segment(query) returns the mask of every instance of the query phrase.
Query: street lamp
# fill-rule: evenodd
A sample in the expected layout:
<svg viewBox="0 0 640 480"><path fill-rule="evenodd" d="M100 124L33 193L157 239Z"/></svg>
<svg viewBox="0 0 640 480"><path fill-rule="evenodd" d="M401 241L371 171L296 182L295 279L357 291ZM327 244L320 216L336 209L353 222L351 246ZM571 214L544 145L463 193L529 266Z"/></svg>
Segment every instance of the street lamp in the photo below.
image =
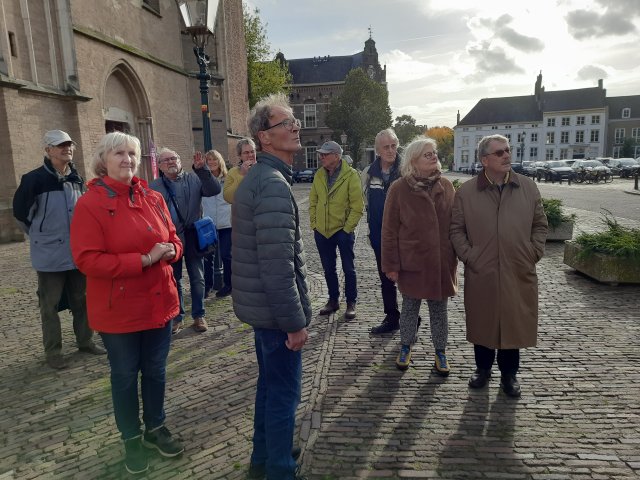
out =
<svg viewBox="0 0 640 480"><path fill-rule="evenodd" d="M522 171L525 148L525 142L526 132L523 131L521 135L520 148L520 161L521 173Z"/></svg>
<svg viewBox="0 0 640 480"><path fill-rule="evenodd" d="M201 105L204 152L212 150L212 143L210 123L210 116L208 99L209 85L209 80L221 81L220 77L216 75L212 76L208 71L210 58L205 52L205 48L210 37L214 35L216 16L219 0L175 0L186 28L186 33L190 35L194 44L193 50L199 67L199 72L196 77L200 82ZM223 279L223 271L219 248L216 248L214 262L214 280L213 289L218 290L222 289Z"/></svg>
<svg viewBox="0 0 640 480"><path fill-rule="evenodd" d="M343 152L346 151L347 134L344 132L340 135L341 145L342 143Z"/></svg>

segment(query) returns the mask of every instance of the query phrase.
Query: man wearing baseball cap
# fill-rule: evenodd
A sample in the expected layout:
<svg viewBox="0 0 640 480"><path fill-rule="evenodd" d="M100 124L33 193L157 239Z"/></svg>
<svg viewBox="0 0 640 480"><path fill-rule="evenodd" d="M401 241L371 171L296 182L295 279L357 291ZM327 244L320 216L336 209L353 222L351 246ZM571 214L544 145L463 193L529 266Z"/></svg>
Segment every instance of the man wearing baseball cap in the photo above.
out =
<svg viewBox="0 0 640 480"><path fill-rule="evenodd" d="M45 354L48 365L56 369L66 368L67 364L62 354L62 341L59 311L68 308L72 311L74 330L78 348L82 352L98 355L106 353L93 342L93 331L88 327L85 297L86 285L84 274L80 273L73 261L70 248L70 223L77 200L85 191L84 181L72 163L75 143L67 133L61 130L46 131L43 141L45 153L44 162L42 166L23 175L13 198L13 214L21 228L29 236L31 261L38 277L38 294Z"/></svg>
<svg viewBox="0 0 640 480"><path fill-rule="evenodd" d="M355 241L355 230L363 213L364 205L361 183L358 173L342 157L342 148L335 141L327 141L317 151L322 167L315 175L309 198L309 213L311 226L323 268L328 289L329 297L327 304L319 311L320 315L329 315L339 309L340 286L336 270L336 247L339 251L345 280L345 295L347 304L344 316L348 320L356 318L357 284L354 249Z"/></svg>

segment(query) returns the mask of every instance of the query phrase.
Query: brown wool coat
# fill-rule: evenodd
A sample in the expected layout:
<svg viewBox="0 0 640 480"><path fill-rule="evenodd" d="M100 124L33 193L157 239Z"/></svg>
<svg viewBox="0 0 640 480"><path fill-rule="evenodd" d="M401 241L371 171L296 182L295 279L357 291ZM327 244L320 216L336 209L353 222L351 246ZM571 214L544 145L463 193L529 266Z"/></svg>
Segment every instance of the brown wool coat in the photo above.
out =
<svg viewBox="0 0 640 480"><path fill-rule="evenodd" d="M392 184L388 192L384 210L382 230L382 272L399 272L398 287L402 294L418 299L443 300L456 294L457 290L457 280L456 276L457 260L449 238L450 219L454 196L454 189L450 181L441 177L435 184L430 193L422 189L414 189L407 178L402 178Z"/></svg>
<svg viewBox="0 0 640 480"><path fill-rule="evenodd" d="M504 187L502 193L482 174L464 183L456 193L451 222L451 241L459 258L465 265L464 299L466 315L467 341L493 349L515 349L535 346L537 341L538 313L538 285L535 265L543 255L548 227L539 192L534 182L528 178L511 171L509 181Z"/></svg>

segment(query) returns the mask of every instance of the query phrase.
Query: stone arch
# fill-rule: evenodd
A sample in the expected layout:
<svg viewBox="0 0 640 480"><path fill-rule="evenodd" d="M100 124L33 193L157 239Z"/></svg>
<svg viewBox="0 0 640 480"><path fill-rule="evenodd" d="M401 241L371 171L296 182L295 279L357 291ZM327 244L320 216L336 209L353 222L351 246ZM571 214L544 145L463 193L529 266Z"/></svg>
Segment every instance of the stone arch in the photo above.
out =
<svg viewBox="0 0 640 480"><path fill-rule="evenodd" d="M151 162L150 147L153 137L151 112L147 93L140 78L131 65L124 60L118 60L110 69L105 79L103 94L103 114L105 122L105 132L116 130L124 131L139 138L141 143L141 164L137 174L141 177L150 180L154 178Z"/></svg>

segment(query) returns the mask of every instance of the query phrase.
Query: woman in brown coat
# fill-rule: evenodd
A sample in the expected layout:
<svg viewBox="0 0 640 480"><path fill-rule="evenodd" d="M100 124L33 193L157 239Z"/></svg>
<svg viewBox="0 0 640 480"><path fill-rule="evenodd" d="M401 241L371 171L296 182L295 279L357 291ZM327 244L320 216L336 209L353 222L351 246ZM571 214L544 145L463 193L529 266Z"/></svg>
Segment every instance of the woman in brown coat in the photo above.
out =
<svg viewBox="0 0 640 480"><path fill-rule="evenodd" d="M474 344L476 370L469 382L470 388L483 388L489 380L496 353L501 376L502 389L509 396L520 397L520 385L516 378L520 360L519 349L536 346L538 319L538 294L536 264L543 256L547 229L547 220L543 210L540 194L534 182L511 169L511 153L507 138L500 135L483 137L478 146L478 156L484 167L483 172L463 184L456 194L451 223L451 239L458 256L465 266L464 298L466 317L467 340Z"/></svg>
<svg viewBox="0 0 640 480"><path fill-rule="evenodd" d="M441 167L438 159L435 139L421 137L406 146L401 166L402 177L390 187L385 206L382 230L382 269L389 279L396 282L403 297L403 303L400 318L401 348L395 364L402 370L408 368L411 358L411 349L415 341L419 319L418 315L422 299L426 299L429 310L432 341L435 349L435 369L442 375L449 375L449 366L446 356L448 332L447 301L457 290L456 272L457 260L449 238L449 228L454 195L454 189L450 181L441 176Z"/></svg>

